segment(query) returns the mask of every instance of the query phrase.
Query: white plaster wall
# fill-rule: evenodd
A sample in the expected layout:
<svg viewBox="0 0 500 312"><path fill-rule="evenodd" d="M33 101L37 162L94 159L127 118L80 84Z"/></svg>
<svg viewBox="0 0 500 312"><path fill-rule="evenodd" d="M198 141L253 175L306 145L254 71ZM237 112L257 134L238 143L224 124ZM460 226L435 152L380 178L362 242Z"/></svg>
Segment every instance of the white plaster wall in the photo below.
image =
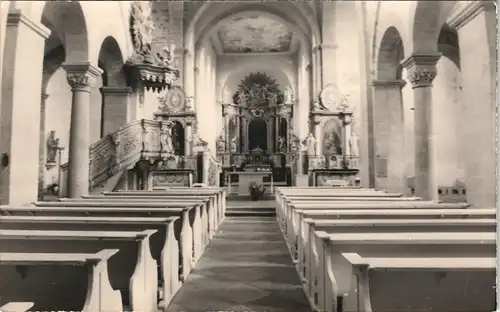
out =
<svg viewBox="0 0 500 312"><path fill-rule="evenodd" d="M66 79L66 72L62 67L55 71L55 72L49 80L47 87L47 93L49 96L46 101L45 116L45 141L51 130L56 131L56 137L60 139L60 146L65 148L62 154L62 163L66 163L68 159L70 132L71 108L72 93ZM101 118L102 98L99 89L102 85L102 78L98 77L90 95L90 123L89 127L91 142L94 143L100 139L101 127ZM45 169L45 176L44 181L45 185L56 182L57 176L57 169L53 168L49 170ZM46 147L44 151L46 155Z"/></svg>
<svg viewBox="0 0 500 312"><path fill-rule="evenodd" d="M459 134L460 128L458 124L459 111L460 105L459 106L460 99L457 95L460 87L459 83L459 79L460 72L456 65L448 58L444 56L438 61L437 68L438 74L433 83L433 112L432 117L433 139L436 144L436 166L437 182L439 186L452 186L458 177L458 157L459 151L458 147L461 136Z"/></svg>

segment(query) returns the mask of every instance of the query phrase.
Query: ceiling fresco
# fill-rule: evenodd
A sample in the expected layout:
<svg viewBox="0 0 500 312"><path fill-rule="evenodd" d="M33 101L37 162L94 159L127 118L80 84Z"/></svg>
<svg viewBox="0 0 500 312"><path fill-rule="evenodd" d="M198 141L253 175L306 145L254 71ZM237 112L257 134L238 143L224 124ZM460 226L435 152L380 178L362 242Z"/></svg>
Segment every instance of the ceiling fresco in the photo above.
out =
<svg viewBox="0 0 500 312"><path fill-rule="evenodd" d="M224 53L255 53L278 52L284 52L289 51L293 33L284 25L258 13L254 15L239 17L234 17L224 21L218 30L218 35L223 47Z"/></svg>

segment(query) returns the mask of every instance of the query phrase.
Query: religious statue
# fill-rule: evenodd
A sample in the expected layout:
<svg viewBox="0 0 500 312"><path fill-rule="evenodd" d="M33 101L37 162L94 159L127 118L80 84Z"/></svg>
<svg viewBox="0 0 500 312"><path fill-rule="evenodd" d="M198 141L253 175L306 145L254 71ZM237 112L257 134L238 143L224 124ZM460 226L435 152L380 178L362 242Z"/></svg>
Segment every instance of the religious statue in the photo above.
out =
<svg viewBox="0 0 500 312"><path fill-rule="evenodd" d="M359 156L359 144L358 146L359 141L357 136L355 132L351 132L350 139L349 137L349 142L350 152L351 156Z"/></svg>
<svg viewBox="0 0 500 312"><path fill-rule="evenodd" d="M315 156L316 154L316 139L310 132L304 141L307 148L306 152L308 156Z"/></svg>
<svg viewBox="0 0 500 312"><path fill-rule="evenodd" d="M220 135L216 142L217 153L218 152L220 153L225 152L225 140L223 136L224 135Z"/></svg>
<svg viewBox="0 0 500 312"><path fill-rule="evenodd" d="M157 55L159 62L162 66L166 68L170 68L175 67L174 65L175 57L175 53L176 45L172 43L170 47L166 46L165 45L162 49L162 53L157 53Z"/></svg>
<svg viewBox="0 0 500 312"><path fill-rule="evenodd" d="M132 23L133 39L134 47L136 54L142 56L144 63L153 64L154 62L154 56L153 58L151 47L153 39L153 33L155 28L154 23L151 19L151 4L147 1L134 1L132 4Z"/></svg>
<svg viewBox="0 0 500 312"><path fill-rule="evenodd" d="M293 92L292 90L288 85L284 92L284 104L289 104L293 103Z"/></svg>
<svg viewBox="0 0 500 312"><path fill-rule="evenodd" d="M172 141L172 131L173 123L166 122L168 123L162 123L160 136L161 148L162 153L174 154L174 149Z"/></svg>
<svg viewBox="0 0 500 312"><path fill-rule="evenodd" d="M280 152L284 152L286 149L285 142L285 138L283 136L279 136L278 139L278 149Z"/></svg>
<svg viewBox="0 0 500 312"><path fill-rule="evenodd" d="M55 138L55 131L51 130L49 134L49 136L47 140L47 163L55 163L56 161L57 152L59 148L59 138Z"/></svg>
<svg viewBox="0 0 500 312"><path fill-rule="evenodd" d="M236 136L232 138L230 144L230 152L233 153L237 153L238 140Z"/></svg>
<svg viewBox="0 0 500 312"><path fill-rule="evenodd" d="M185 110L188 111L192 111L194 107L194 96L187 96L185 100Z"/></svg>

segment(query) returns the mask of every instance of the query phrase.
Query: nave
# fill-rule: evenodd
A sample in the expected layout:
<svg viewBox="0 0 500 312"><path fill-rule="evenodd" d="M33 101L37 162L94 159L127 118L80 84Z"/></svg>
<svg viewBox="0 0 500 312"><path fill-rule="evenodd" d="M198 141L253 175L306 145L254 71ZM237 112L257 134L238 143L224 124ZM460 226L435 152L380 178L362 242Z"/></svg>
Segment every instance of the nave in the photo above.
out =
<svg viewBox="0 0 500 312"><path fill-rule="evenodd" d="M428 201L380 190L356 188L284 187L276 189L274 201L259 201L264 206L235 209L223 190L214 188L168 188L150 191L119 191L49 202L37 202L26 205L1 205L0 230L0 268L3 278L0 285L2 311L81 310L90 312L129 311L204 311L217 310L248 311L357 311L361 312L412 311L492 311L496 308L495 291L495 208L469 208L469 204ZM268 214L269 202L275 210L275 217Z"/></svg>

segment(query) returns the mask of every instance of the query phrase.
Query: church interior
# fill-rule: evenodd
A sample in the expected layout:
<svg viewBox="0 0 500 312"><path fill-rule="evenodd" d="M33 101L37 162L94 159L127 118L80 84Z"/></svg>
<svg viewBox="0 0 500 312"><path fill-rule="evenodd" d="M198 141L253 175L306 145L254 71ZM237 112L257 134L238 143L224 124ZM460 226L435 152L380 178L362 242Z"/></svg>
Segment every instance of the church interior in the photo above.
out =
<svg viewBox="0 0 500 312"><path fill-rule="evenodd" d="M453 1L161 1L1 1L0 23L0 274L8 277L0 283L0 311L80 310L90 312L129 311L254 311L283 312L492 311L496 309L496 131L497 4L489 0Z"/></svg>

